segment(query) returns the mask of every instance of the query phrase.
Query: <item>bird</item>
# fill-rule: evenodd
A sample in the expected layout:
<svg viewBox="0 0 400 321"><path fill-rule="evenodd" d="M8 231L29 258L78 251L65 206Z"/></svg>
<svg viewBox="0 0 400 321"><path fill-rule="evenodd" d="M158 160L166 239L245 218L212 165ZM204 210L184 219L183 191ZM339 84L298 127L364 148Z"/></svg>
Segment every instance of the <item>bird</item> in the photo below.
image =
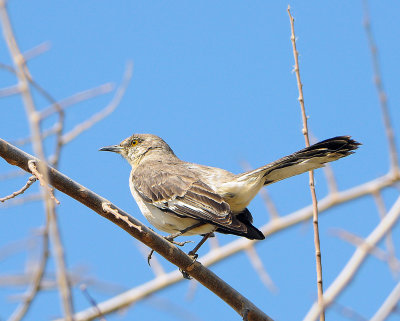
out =
<svg viewBox="0 0 400 321"><path fill-rule="evenodd" d="M101 148L100 151L107 151L119 154L128 161L131 166L129 181L130 190L132 195L146 219L156 228L170 234L165 238L174 243L177 236L203 235L202 241L188 254L197 258L196 252L205 241L216 232L235 235L254 240L261 240L266 237L260 230L253 225L253 217L247 207L262 187L299 174L322 167L326 163L337 160L354 153L360 144L349 136L339 136L324 140L259 168L239 174L234 174L226 170L184 161L177 157L169 145L160 137L150 134L133 134L119 144ZM177 242L175 244L181 245L185 242ZM150 261L152 251L149 256Z"/></svg>

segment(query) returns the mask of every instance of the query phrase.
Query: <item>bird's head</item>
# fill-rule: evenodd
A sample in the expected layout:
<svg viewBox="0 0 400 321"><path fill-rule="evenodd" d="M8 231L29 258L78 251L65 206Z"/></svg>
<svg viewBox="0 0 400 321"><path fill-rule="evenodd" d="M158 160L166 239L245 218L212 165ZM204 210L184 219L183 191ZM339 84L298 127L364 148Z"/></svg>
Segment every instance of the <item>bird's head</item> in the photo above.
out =
<svg viewBox="0 0 400 321"><path fill-rule="evenodd" d="M132 166L137 165L145 154L150 153L154 155L160 152L164 154L174 155L173 152L167 143L161 138L155 135L149 134L134 134L127 138L117 145L114 145L101 148L100 151L108 151L117 153L124 157Z"/></svg>

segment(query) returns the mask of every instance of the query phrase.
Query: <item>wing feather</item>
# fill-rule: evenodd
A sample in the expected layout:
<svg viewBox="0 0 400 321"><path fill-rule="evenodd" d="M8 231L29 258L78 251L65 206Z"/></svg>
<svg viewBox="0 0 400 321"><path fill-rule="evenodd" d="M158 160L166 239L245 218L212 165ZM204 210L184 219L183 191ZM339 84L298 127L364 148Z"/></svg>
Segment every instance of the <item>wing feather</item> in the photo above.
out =
<svg viewBox="0 0 400 321"><path fill-rule="evenodd" d="M193 173L187 169L179 168L179 174L173 166L162 166L162 171L154 170L156 164L147 164L147 166L141 166L132 174L133 185L138 194L147 202L164 210L168 210L179 215L199 219L219 225L232 225L232 229L242 229L241 224L232 224L234 220L228 203L208 185L203 182Z"/></svg>

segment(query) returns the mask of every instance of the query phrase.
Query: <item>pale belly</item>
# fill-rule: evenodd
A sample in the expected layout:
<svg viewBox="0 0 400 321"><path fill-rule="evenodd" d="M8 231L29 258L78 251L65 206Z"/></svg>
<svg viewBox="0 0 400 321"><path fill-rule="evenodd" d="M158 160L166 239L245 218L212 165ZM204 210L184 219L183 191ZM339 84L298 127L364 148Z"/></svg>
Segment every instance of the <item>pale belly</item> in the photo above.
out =
<svg viewBox="0 0 400 321"><path fill-rule="evenodd" d="M144 210L141 208L142 213L151 224L158 229L165 232L172 234L183 230L200 222L191 218L185 218L179 217L171 213L165 212L150 204L145 204L145 208ZM211 224L204 224L185 233L182 235L193 235L206 234L214 231L217 228Z"/></svg>

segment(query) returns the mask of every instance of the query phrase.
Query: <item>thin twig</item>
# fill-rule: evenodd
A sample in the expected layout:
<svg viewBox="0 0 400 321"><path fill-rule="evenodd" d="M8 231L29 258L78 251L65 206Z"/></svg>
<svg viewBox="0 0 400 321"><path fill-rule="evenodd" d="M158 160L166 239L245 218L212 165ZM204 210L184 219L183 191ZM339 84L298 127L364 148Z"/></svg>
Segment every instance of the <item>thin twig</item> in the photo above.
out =
<svg viewBox="0 0 400 321"><path fill-rule="evenodd" d="M30 60L34 58L39 55L40 55L47 51L51 48L51 46L50 42L46 41L28 50L23 53L24 59L26 61Z"/></svg>
<svg viewBox="0 0 400 321"><path fill-rule="evenodd" d="M378 56L378 50L372 33L369 13L368 0L363 0L364 22L364 28L367 36L370 49L373 67L374 77L374 81L378 94L380 103L381 111L384 123L385 131L387 138L389 146L390 162L391 170L396 174L394 175L400 176L398 153L396 146L395 138L393 129L391 123L391 119L389 113L387 98L383 85L382 80Z"/></svg>
<svg viewBox="0 0 400 321"><path fill-rule="evenodd" d="M71 96L61 100L56 103L64 110L69 107L83 101L108 93L112 91L114 87L112 83L106 83L99 86L79 92ZM52 101L52 105L44 109L40 113L40 119L44 119L48 117L57 112L57 110L54 103Z"/></svg>
<svg viewBox="0 0 400 321"><path fill-rule="evenodd" d="M18 195L22 194L38 179L34 176L30 176L26 184L19 190L3 198L0 198L0 202L4 202L9 199L11 199L17 196Z"/></svg>
<svg viewBox="0 0 400 321"><path fill-rule="evenodd" d="M43 200L43 193L39 192L37 193L33 193L17 198L15 198L3 204L1 204L0 208L9 208L32 202L41 201Z"/></svg>
<svg viewBox="0 0 400 321"><path fill-rule="evenodd" d="M14 85L0 89L0 98L1 98L18 94L20 94L20 89L18 85Z"/></svg>
<svg viewBox="0 0 400 321"><path fill-rule="evenodd" d="M313 171L309 171L309 183L312 200L313 208L313 218L314 238L316 261L317 281L318 297L318 301L320 305L320 320L323 321L325 320L325 314L322 303L323 295L323 285L322 268L321 253L319 233L318 222L318 206L316 194L315 189L314 179L314 175ZM291 30L291 40L293 48L293 53L295 61L295 65L294 69L296 76L299 95L298 99L300 104L303 124L303 130L302 130L307 148L310 144L308 133L307 118L305 110L302 86L300 75L299 65L298 58L298 52L296 46L296 42L294 26L294 19L291 14L289 5L287 9L290 20Z"/></svg>

